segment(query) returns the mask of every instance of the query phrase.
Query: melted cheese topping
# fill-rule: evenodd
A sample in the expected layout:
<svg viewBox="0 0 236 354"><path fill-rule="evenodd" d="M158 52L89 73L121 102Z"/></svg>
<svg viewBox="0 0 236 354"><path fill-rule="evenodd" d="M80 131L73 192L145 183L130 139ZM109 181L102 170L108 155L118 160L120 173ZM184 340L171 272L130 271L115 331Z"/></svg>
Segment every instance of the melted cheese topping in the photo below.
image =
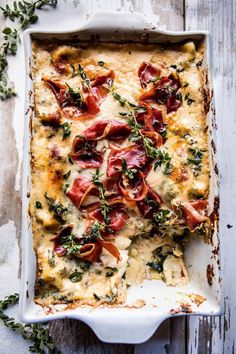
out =
<svg viewBox="0 0 236 354"><path fill-rule="evenodd" d="M34 82L35 112L33 123L31 151L32 157L32 189L30 211L32 218L34 245L38 263L36 291L36 301L42 305L62 302L73 301L95 305L102 302L117 303L124 302L127 285L139 283L145 279L158 278L165 280L168 285L185 285L188 281L188 275L185 267L182 248L174 242L175 236L183 233L183 229L174 227L164 238L152 233L150 221L142 218L137 210L131 213L124 228L117 235L114 242L121 255L121 261L117 262L115 258L103 248L100 262L92 264L88 269L84 269L83 262L72 256L59 257L54 251L54 243L52 239L57 234L60 224L50 209L45 196L45 192L54 200L70 209L65 223L74 225L73 233L82 234L86 229L86 221L64 192L66 183L69 187L78 175L90 177L94 169L81 169L75 164L71 164L68 158L74 138L95 122L103 119L110 120L115 119L123 122L128 119L119 115L123 108L109 93L101 105L99 113L92 118L72 120L60 113L60 124L69 123L70 135L63 141L63 129L50 127L48 123L50 117L61 110L51 89L42 80L42 76L57 79L62 83L66 83L75 90L83 84L80 75L72 77L71 72L59 73L55 64L65 57L73 66L80 63L90 80L114 70L115 76L115 91L130 101L137 104L139 97L145 90L140 84L138 70L142 62L149 62L155 64L166 63L161 75L176 74L176 67L181 85L182 104L178 110L167 114L165 104L156 105L163 111L164 121L167 125L167 138L163 146L164 151L169 153L174 170L169 174L164 174L164 166L157 168L152 167L146 178L147 183L162 199L164 208L172 208L176 201L184 202L199 198L207 199L209 192L209 172L208 141L202 89L202 72L197 64L202 58L202 48L196 49L195 44L191 42L170 47L155 45L113 44L83 45L74 47L49 45L35 42L33 46L34 58L33 78ZM107 149L99 172L105 175L109 151L108 141L104 139L98 142L98 150ZM203 153L201 164L191 164L188 159L192 157L189 149L200 148ZM161 250L162 271L158 272L155 268L156 261L153 257L153 252L157 249ZM81 280L75 282L69 277L75 271L83 275ZM109 269L116 269L111 276L106 275ZM68 178L61 177L70 171ZM123 145L132 144L127 139Z"/></svg>

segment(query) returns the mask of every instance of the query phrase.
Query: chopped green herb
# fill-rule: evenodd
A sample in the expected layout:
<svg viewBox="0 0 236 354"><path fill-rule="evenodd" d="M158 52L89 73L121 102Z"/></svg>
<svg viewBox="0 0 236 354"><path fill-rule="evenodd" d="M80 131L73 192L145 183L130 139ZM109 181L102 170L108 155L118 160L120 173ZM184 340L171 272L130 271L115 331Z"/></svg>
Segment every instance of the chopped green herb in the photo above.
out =
<svg viewBox="0 0 236 354"><path fill-rule="evenodd" d="M65 183L62 188L62 190L65 194L66 193L69 186L69 183Z"/></svg>
<svg viewBox="0 0 236 354"><path fill-rule="evenodd" d="M62 176L66 179L69 178L70 174L71 174L71 170L69 170Z"/></svg>
<svg viewBox="0 0 236 354"><path fill-rule="evenodd" d="M189 94L188 92L185 96L185 100L186 100L188 105L190 105L194 102L196 101L190 97L189 98Z"/></svg>
<svg viewBox="0 0 236 354"><path fill-rule="evenodd" d="M63 130L63 135L62 140L64 140L71 135L71 131L70 129L71 123L67 122L66 122L60 126Z"/></svg>
<svg viewBox="0 0 236 354"><path fill-rule="evenodd" d="M153 83L161 79L161 77L157 76L159 77L156 77L148 81L148 83L153 82Z"/></svg>
<svg viewBox="0 0 236 354"><path fill-rule="evenodd" d="M119 112L119 115L123 117L128 116L129 113L127 112Z"/></svg>
<svg viewBox="0 0 236 354"><path fill-rule="evenodd" d="M42 205L41 202L37 201L36 200L35 205L37 209L42 209Z"/></svg>
<svg viewBox="0 0 236 354"><path fill-rule="evenodd" d="M84 80L86 79L86 75L82 66L79 64L78 67L78 72L81 78Z"/></svg>
<svg viewBox="0 0 236 354"><path fill-rule="evenodd" d="M134 179L137 172L137 170L135 169L129 169L127 168L127 164L125 159L122 159L122 171L126 177L127 176L130 179Z"/></svg>
<svg viewBox="0 0 236 354"><path fill-rule="evenodd" d="M91 263L87 261L83 261L82 263L82 260L79 264L80 268L84 271L86 271L91 267Z"/></svg>
<svg viewBox="0 0 236 354"><path fill-rule="evenodd" d="M170 211L167 209L160 209L155 213L153 214L152 223L156 228L158 228L170 220Z"/></svg>
<svg viewBox="0 0 236 354"><path fill-rule="evenodd" d="M47 201L49 209L49 211L51 211L56 219L61 223L64 223L66 220L67 216L70 212L69 208L64 206L59 202L55 201L51 198L48 196L47 191L44 195Z"/></svg>
<svg viewBox="0 0 236 354"><path fill-rule="evenodd" d="M74 283L77 282L81 281L83 276L83 273L76 271L72 273L72 275L71 273L69 277L70 281Z"/></svg>
<svg viewBox="0 0 236 354"><path fill-rule="evenodd" d="M94 298L98 301L100 300L100 297L95 293L93 293Z"/></svg>
<svg viewBox="0 0 236 354"><path fill-rule="evenodd" d="M48 263L50 266L51 267L55 267L55 255L53 251L49 250L48 251Z"/></svg>
<svg viewBox="0 0 236 354"><path fill-rule="evenodd" d="M187 150L191 153L191 157L188 158L188 162L191 164L198 165L202 162L203 154L204 156L204 151L198 148L190 148Z"/></svg>
<svg viewBox="0 0 236 354"><path fill-rule="evenodd" d="M169 163L171 162L169 160L166 164L165 168L164 173L165 174L167 175L172 173L173 169L173 164Z"/></svg>
<svg viewBox="0 0 236 354"><path fill-rule="evenodd" d="M110 277L114 275L114 274L118 272L118 270L119 269L110 267L106 267L104 268L108 270L106 273L106 277Z"/></svg>

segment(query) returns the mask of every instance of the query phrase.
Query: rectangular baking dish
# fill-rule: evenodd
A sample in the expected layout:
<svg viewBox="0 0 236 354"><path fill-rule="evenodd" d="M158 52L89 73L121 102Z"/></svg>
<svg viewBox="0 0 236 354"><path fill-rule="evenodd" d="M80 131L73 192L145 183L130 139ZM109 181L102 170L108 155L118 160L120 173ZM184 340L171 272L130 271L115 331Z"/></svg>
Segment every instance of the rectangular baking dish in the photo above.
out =
<svg viewBox="0 0 236 354"><path fill-rule="evenodd" d="M214 109L212 99L212 66L210 52L210 42L209 33L204 31L184 32L173 32L161 31L148 24L141 14L102 12L93 16L86 24L72 32L50 32L39 30L27 30L24 35L26 74L25 110L27 113L25 117L23 176L22 213L22 264L21 287L19 316L22 321L28 323L40 322L58 319L71 318L83 321L89 325L100 339L106 342L139 343L146 341L154 332L163 320L172 316L189 315L219 315L221 311L221 292L218 223L218 207L219 193L217 181L217 168L215 156L215 134ZM60 41L73 40L111 42L174 43L189 39L204 41L205 47L203 66L205 75L206 93L206 100L210 107L208 115L209 146L211 159L211 176L210 197L211 215L215 230L207 244L202 240L192 238L186 250L186 259L189 266L190 284L184 287L168 287L162 282L157 280L145 281L141 285L129 287L126 305L122 307L101 307L97 308L85 307L79 307L65 310L62 304L45 309L34 303L34 288L36 268L36 262L33 245L30 217L28 212L30 189L30 142L31 138L30 123L33 118L33 84L30 72L33 61L32 54L32 39L44 39ZM146 304L142 307L135 306L138 300L144 300ZM198 295L205 299L200 305Z"/></svg>

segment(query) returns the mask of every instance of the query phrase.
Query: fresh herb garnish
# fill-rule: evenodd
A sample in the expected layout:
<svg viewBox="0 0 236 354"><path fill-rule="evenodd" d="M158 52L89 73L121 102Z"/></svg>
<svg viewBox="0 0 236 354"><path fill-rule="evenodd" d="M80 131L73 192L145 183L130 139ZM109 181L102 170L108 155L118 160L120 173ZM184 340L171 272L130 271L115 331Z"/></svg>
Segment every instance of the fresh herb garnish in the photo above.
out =
<svg viewBox="0 0 236 354"><path fill-rule="evenodd" d="M71 123L67 122L65 122L65 123L61 125L62 130L63 128L63 133L62 140L64 140L71 135L71 131L70 129Z"/></svg>
<svg viewBox="0 0 236 354"><path fill-rule="evenodd" d="M128 123L131 129L131 133L129 139L131 141L135 142L142 141L146 152L146 155L151 158L156 160L154 165L154 169L163 164L167 164L166 165L164 173L167 174L172 172L173 165L170 162L171 159L168 153L157 148L153 146L153 141L143 134L141 130L143 126L136 121L135 113L142 113L146 112L146 108L141 106L137 106L131 103L125 98L113 91L113 97L120 102L121 106L126 106L129 110L129 112L120 112L119 114L122 116L129 116ZM125 170L125 165L123 165L123 166Z"/></svg>
<svg viewBox="0 0 236 354"><path fill-rule="evenodd" d="M96 221L94 221L90 227L90 233L89 237L95 239L102 239L101 232L103 229L104 231L105 226L102 222L101 224L97 219Z"/></svg>
<svg viewBox="0 0 236 354"><path fill-rule="evenodd" d="M37 209L42 209L42 205L41 202L37 201L36 200L35 205Z"/></svg>
<svg viewBox="0 0 236 354"><path fill-rule="evenodd" d="M84 271L86 271L90 268L91 264L91 263L87 261L83 261L82 263L82 260L79 264L80 268Z"/></svg>
<svg viewBox="0 0 236 354"><path fill-rule="evenodd" d="M24 29L31 24L35 23L38 19L38 17L35 13L36 10L48 6L56 7L57 3L57 0L46 0L28 1L22 0L24 1L14 1L12 7L7 4L5 8L0 6L4 16L13 22L17 19L21 25L19 29L11 28L7 27L3 29L3 41L0 47L0 98L4 100L11 97L16 95L15 91L10 87L5 70L8 64L7 55L15 55L17 51L17 46L19 38L19 33L21 29Z"/></svg>
<svg viewBox="0 0 236 354"><path fill-rule="evenodd" d="M95 293L93 293L94 298L98 301L100 300L100 297Z"/></svg>
<svg viewBox="0 0 236 354"><path fill-rule="evenodd" d="M70 211L68 208L68 207L63 206L60 202L55 201L51 198L48 196L47 191L44 195L47 201L49 209L53 214L56 220L57 219L60 223L64 223L66 220L67 216Z"/></svg>
<svg viewBox="0 0 236 354"><path fill-rule="evenodd" d="M185 96L185 99L187 103L187 105L190 105L194 102L196 101L190 97L189 98L189 94L188 92Z"/></svg>
<svg viewBox="0 0 236 354"><path fill-rule="evenodd" d="M171 68L175 69L177 73L183 72L184 70L185 69L181 66L174 65L170 65Z"/></svg>
<svg viewBox="0 0 236 354"><path fill-rule="evenodd" d="M49 329L42 325L37 323L24 325L18 322L16 322L14 318L8 316L3 312L11 305L17 304L19 300L19 294L12 294L14 295L6 296L4 300L0 300L0 318L6 327L10 329L15 332L19 333L25 340L30 340L34 343L30 346L28 351L41 354L46 353L53 354L60 353L56 349L54 344L52 338L49 333Z"/></svg>
<svg viewBox="0 0 236 354"><path fill-rule="evenodd" d="M202 162L203 154L204 156L204 151L198 148L190 148L187 150L191 153L191 157L188 158L188 162L191 164L198 165Z"/></svg>
<svg viewBox="0 0 236 354"><path fill-rule="evenodd" d="M122 159L122 171L124 175L128 177L128 178L132 180L133 179L134 179L137 172L137 170L135 169L129 169L127 168L127 164L125 159Z"/></svg>
<svg viewBox="0 0 236 354"><path fill-rule="evenodd" d="M153 82L154 83L162 78L159 76L157 77L156 77L148 81L148 83Z"/></svg>
<svg viewBox="0 0 236 354"><path fill-rule="evenodd" d="M106 273L106 277L110 277L114 275L114 274L118 272L118 269L116 268L110 267L106 267L104 268L108 271Z"/></svg>
<svg viewBox="0 0 236 354"><path fill-rule="evenodd" d="M84 102L81 88L79 87L78 87L76 92L67 82L66 84L68 88L68 91L67 91L70 96L71 99L74 104L80 108L84 108Z"/></svg>
<svg viewBox="0 0 236 354"><path fill-rule="evenodd" d="M70 178L69 177L71 173L71 170L69 170L63 175L64 179Z"/></svg>
<svg viewBox="0 0 236 354"><path fill-rule="evenodd" d="M4 7L0 7L0 8L3 12L3 14L5 18L9 18L13 23L15 19L18 19L21 25L21 29L25 29L27 27L31 24L37 22L38 18L39 17L35 14L35 10L43 8L45 6L51 6L55 8L57 5L57 0L46 0L28 1L24 0L22 1L14 1L13 4L12 8L7 4L5 8Z"/></svg>
<svg viewBox="0 0 236 354"><path fill-rule="evenodd" d="M103 184L100 179L102 176L100 174L98 169L96 169L96 172L92 174L92 180L95 186L97 186L99 191L99 196L101 207L101 212L103 216L105 224L107 225L110 222L108 214L111 209L111 208L109 205L107 199L106 201L105 192L106 190L104 185Z"/></svg>
<svg viewBox="0 0 236 354"><path fill-rule="evenodd" d="M48 262L49 266L53 268L54 266L55 268L55 255L53 251L49 250L48 251Z"/></svg>
<svg viewBox="0 0 236 354"><path fill-rule="evenodd" d="M164 224L170 220L170 210L166 209L160 209L155 213L153 214L152 223L154 227L159 228L163 226Z"/></svg>
<svg viewBox="0 0 236 354"><path fill-rule="evenodd" d="M66 255L70 255L75 253L79 253L82 246L81 244L78 244L76 237L74 234L70 233L69 235L62 236L60 240L60 243L63 248L67 251Z"/></svg>
<svg viewBox="0 0 236 354"><path fill-rule="evenodd" d="M75 272L71 273L69 277L70 281L74 283L77 282L81 281L83 276L83 273L77 271L73 271Z"/></svg>

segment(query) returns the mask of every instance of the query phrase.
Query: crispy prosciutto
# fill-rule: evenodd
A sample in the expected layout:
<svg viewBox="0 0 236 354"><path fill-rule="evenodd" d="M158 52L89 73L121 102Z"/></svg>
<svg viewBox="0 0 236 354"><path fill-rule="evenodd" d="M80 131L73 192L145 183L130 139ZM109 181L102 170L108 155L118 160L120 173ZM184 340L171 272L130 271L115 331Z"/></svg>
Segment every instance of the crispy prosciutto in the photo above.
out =
<svg viewBox="0 0 236 354"><path fill-rule="evenodd" d="M169 112L175 111L180 107L181 103L181 99L179 93L178 95L178 91L181 87L179 79L174 76L172 73L169 77L163 76L165 77L161 77L161 79L154 83L153 87L149 90L145 92L140 96L139 100L142 101L152 101L163 104L166 104L167 109L167 113L171 113Z"/></svg>
<svg viewBox="0 0 236 354"><path fill-rule="evenodd" d="M120 261L121 259L120 253L116 246L112 243L108 241L98 239L97 242L99 244L104 248L118 260L116 261Z"/></svg>
<svg viewBox="0 0 236 354"><path fill-rule="evenodd" d="M140 83L143 88L145 88L150 81L151 80L160 76L161 71L160 68L153 64L149 62L143 62L139 68L138 72L139 80L140 78Z"/></svg>
<svg viewBox="0 0 236 354"><path fill-rule="evenodd" d="M98 196L98 191L96 187L94 185L91 180L83 176L78 176L74 181L71 188L67 191L67 195L77 208L81 208L83 205L87 206L96 202L98 198L93 198L97 196Z"/></svg>
<svg viewBox="0 0 236 354"><path fill-rule="evenodd" d="M100 110L100 106L103 100L107 97L109 82L114 79L114 74L112 71L106 76L101 76L95 79L89 88L82 85L82 92L79 88L71 93L67 85L63 84L57 80L48 78L49 77L43 77L43 80L46 84L53 92L61 108L62 112L70 118L90 118L97 114Z"/></svg>
<svg viewBox="0 0 236 354"><path fill-rule="evenodd" d="M141 113L136 112L136 117L137 121L143 125L143 130L150 132L156 132L160 134L163 134L166 130L166 124L164 124L162 111L156 108L151 106L144 102L140 102L140 105L146 108L146 111Z"/></svg>
<svg viewBox="0 0 236 354"><path fill-rule="evenodd" d="M204 215L205 209L206 209L208 205L208 201L206 200L196 200L198 201L188 202L184 202L181 204L184 217L185 217L186 222L190 229L193 229L203 222L208 219L206 215Z"/></svg>
<svg viewBox="0 0 236 354"><path fill-rule="evenodd" d="M140 169L145 167L149 160L145 153L144 147L134 144L127 147L121 149L113 146L110 153L108 157L107 172L107 176L109 177L113 176L122 171L122 160L125 160L127 168L130 169L135 168Z"/></svg>
<svg viewBox="0 0 236 354"><path fill-rule="evenodd" d="M102 250L102 245L96 242L92 242L94 243L89 243L84 245L80 250L78 257L79 258L85 261L91 262L91 263L99 261Z"/></svg>
<svg viewBox="0 0 236 354"><path fill-rule="evenodd" d="M73 142L72 149L70 156L76 163L79 167L84 168L96 168L100 167L103 161L103 156L102 152L101 152L96 149L97 143L96 141L88 140L81 136L76 136Z"/></svg>
<svg viewBox="0 0 236 354"><path fill-rule="evenodd" d="M138 201L143 200L146 196L148 191L148 187L145 180L144 175L141 171L137 171L137 172L133 174L132 178L130 178L123 174L119 182L119 187L121 192L127 200L132 201Z"/></svg>
<svg viewBox="0 0 236 354"><path fill-rule="evenodd" d="M131 129L127 123L122 122L115 120L100 120L85 130L82 134L87 140L100 140L104 138L106 138L110 140L121 140L127 138L131 131Z"/></svg>
<svg viewBox="0 0 236 354"><path fill-rule="evenodd" d="M109 222L108 226L101 231L102 236L105 237L112 237L123 228L125 224L129 217L127 212L123 204L118 203L113 205L108 213L108 218ZM102 214L101 209L99 206L98 208L91 213L90 212L90 217L93 219L97 220L101 223L104 223L104 218Z"/></svg>
<svg viewBox="0 0 236 354"><path fill-rule="evenodd" d="M148 191L146 196L145 199L142 200L137 202L137 205L140 212L143 217L148 219L152 217L155 212L157 212L162 202L162 201L158 194L153 191L150 187L148 187Z"/></svg>

